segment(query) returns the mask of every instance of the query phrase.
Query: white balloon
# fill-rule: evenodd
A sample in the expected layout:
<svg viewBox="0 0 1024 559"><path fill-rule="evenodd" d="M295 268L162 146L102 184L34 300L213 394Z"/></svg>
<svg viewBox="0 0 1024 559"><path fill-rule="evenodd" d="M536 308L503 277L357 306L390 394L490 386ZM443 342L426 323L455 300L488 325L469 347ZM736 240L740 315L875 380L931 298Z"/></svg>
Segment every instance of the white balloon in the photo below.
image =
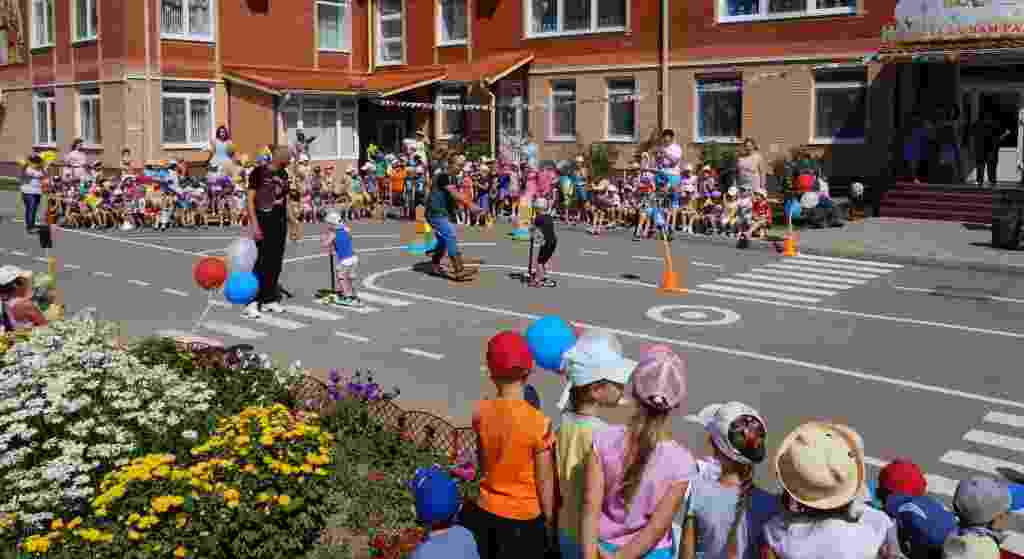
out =
<svg viewBox="0 0 1024 559"><path fill-rule="evenodd" d="M801 204L802 208L807 209L812 209L818 206L819 201L819 197L817 193L813 192L808 192L802 195Z"/></svg>
<svg viewBox="0 0 1024 559"><path fill-rule="evenodd" d="M258 250L255 243L252 239L245 238L241 238L232 242L226 250L227 260L231 273L240 272L252 272L255 266L258 254Z"/></svg>

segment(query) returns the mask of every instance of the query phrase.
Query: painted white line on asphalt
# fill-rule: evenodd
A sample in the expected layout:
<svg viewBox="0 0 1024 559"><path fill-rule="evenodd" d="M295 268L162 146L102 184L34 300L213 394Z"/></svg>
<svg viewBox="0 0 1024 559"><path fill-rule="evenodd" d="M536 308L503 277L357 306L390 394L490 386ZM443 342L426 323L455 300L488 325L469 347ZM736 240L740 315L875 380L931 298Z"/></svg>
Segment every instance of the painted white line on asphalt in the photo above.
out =
<svg viewBox="0 0 1024 559"><path fill-rule="evenodd" d="M218 248L220 249L216 249L201 251L197 254L205 256L226 252L226 249Z"/></svg>
<svg viewBox="0 0 1024 559"><path fill-rule="evenodd" d="M154 332L154 335L165 338L171 338L190 337L195 335L193 333L180 330L172 329L168 329L166 330L161 330Z"/></svg>
<svg viewBox="0 0 1024 559"><path fill-rule="evenodd" d="M92 273L97 276L111 278L109 277L113 277L113 274L105 272L100 271L96 271Z"/></svg>
<svg viewBox="0 0 1024 559"><path fill-rule="evenodd" d="M688 261L684 260L677 260L676 263L691 264L700 267L705 267L719 269L724 269L724 266L720 265L696 261ZM660 257L639 255L635 255L631 257L638 260L664 262L664 258Z"/></svg>
<svg viewBox="0 0 1024 559"><path fill-rule="evenodd" d="M820 301L820 298L807 297L782 293L776 293L766 292L762 289L749 289L713 284L700 284L695 287L702 290L719 291L729 293L736 293L746 295L754 295L762 297L773 297L783 299L790 301L797 301L809 303L816 303Z"/></svg>
<svg viewBox="0 0 1024 559"><path fill-rule="evenodd" d="M725 268L721 265L706 263L698 261L693 261L689 263L699 267L706 267L718 269L722 269Z"/></svg>
<svg viewBox="0 0 1024 559"><path fill-rule="evenodd" d="M772 283L767 283L731 278L721 278L715 281L720 283L733 284L743 286L763 288L769 290L774 290L793 293L803 293L812 295L831 296L838 292L818 289L812 289L804 287L789 286Z"/></svg>
<svg viewBox="0 0 1024 559"><path fill-rule="evenodd" d="M583 249L582 251L581 249L581 254L588 255L599 255L606 256L610 253L606 251L593 250Z"/></svg>
<svg viewBox="0 0 1024 559"><path fill-rule="evenodd" d="M888 263L884 262L845 258L800 254L797 258L809 260L816 260L824 262L832 262L866 266L871 266L883 268L898 269L905 267L900 264Z"/></svg>
<svg viewBox="0 0 1024 559"><path fill-rule="evenodd" d="M946 497L952 497L955 493L958 482L942 476L930 474L924 474L927 481L927 489L929 493ZM865 463L879 469L883 468L890 462L865 455L864 459Z"/></svg>
<svg viewBox="0 0 1024 559"><path fill-rule="evenodd" d="M30 256L26 253L21 251L12 250L10 254L17 256L25 257Z"/></svg>
<svg viewBox="0 0 1024 559"><path fill-rule="evenodd" d="M752 272L760 274L778 276L785 276L817 280L825 282L842 283L853 285L864 285L868 283L868 280L854 279L825 275L813 274L795 271L779 270L764 268L754 268Z"/></svg>
<svg viewBox="0 0 1024 559"><path fill-rule="evenodd" d="M893 269L872 267L868 266L859 266L829 262L823 262L815 260L806 260L798 257L795 259L784 259L780 262L792 262L802 265L845 272L867 273L883 275L893 272Z"/></svg>
<svg viewBox="0 0 1024 559"><path fill-rule="evenodd" d="M580 327L607 330L620 336L675 345L687 348L770 362L813 370L824 373L864 380L985 403L1016 409L1024 409L1024 402L994 397L912 381L894 378L794 359L658 336L598 325L576 322ZM401 272L413 272L412 267L401 267L374 273L366 277L363 283L366 288L402 297L450 305L479 311L537 321L538 315L468 303L456 300L385 288L376 286L376 282L381 278ZM831 309L818 309L796 305L779 305L842 314L865 314ZM487 265L481 267L509 269L523 271L527 269L521 266ZM1005 332L1001 334L1015 337L1024 337L1024 335ZM903 322L908 320L888 316L889 320ZM955 329L967 328L954 325L943 325ZM610 279L591 276L592 279L606 281ZM548 272L553 275L563 275L562 273Z"/></svg>
<svg viewBox="0 0 1024 559"><path fill-rule="evenodd" d="M435 353L428 352L412 348L400 348L400 352L401 351L407 354L417 356L429 358L435 360L440 360L444 359L444 355Z"/></svg>
<svg viewBox="0 0 1024 559"><path fill-rule="evenodd" d="M340 315L317 309L313 309L294 305L283 305L285 311L294 314L308 318L318 320L335 321L344 318Z"/></svg>
<svg viewBox="0 0 1024 559"><path fill-rule="evenodd" d="M248 319L254 322L266 324L266 325L287 330L298 330L307 327L307 325L302 323L297 322L281 318L269 312L264 311L260 318Z"/></svg>
<svg viewBox="0 0 1024 559"><path fill-rule="evenodd" d="M175 295L182 297L188 297L189 293L178 290L167 288L160 290L164 293Z"/></svg>
<svg viewBox="0 0 1024 559"><path fill-rule="evenodd" d="M664 258L660 257L649 256L639 255L633 255L632 257L633 259L649 261L655 261L660 262L664 260Z"/></svg>
<svg viewBox="0 0 1024 559"><path fill-rule="evenodd" d="M370 341L370 339L365 337L347 333L339 331L335 331L335 335L343 338L359 342L365 343Z"/></svg>
<svg viewBox="0 0 1024 559"><path fill-rule="evenodd" d="M964 440L980 444L1013 450L1016 452L1024 452L1024 439L980 430L971 430L963 436Z"/></svg>
<svg viewBox="0 0 1024 559"><path fill-rule="evenodd" d="M37 257L36 256L35 261L44 263L48 263L49 261L47 258L43 257Z"/></svg>
<svg viewBox="0 0 1024 559"><path fill-rule="evenodd" d="M356 249L354 252L358 254L388 251L393 250L404 250L408 248L408 245L398 246L380 247ZM330 252L321 253L286 259L282 262L285 264L328 257ZM459 247L470 247L475 246L480 247L484 246L491 247L498 245L494 242L469 242L465 243L459 243Z"/></svg>
<svg viewBox="0 0 1024 559"><path fill-rule="evenodd" d="M774 282L773 284L784 284L801 285L811 287L816 287L840 290L850 289L854 286L848 284L844 285L838 284L832 284L820 281L811 281L771 275L767 274L747 273L739 273L736 277L765 281Z"/></svg>
<svg viewBox="0 0 1024 559"><path fill-rule="evenodd" d="M1017 428L1024 428L1024 416L1014 415L995 411L991 411L984 416L983 421L987 423L994 423Z"/></svg>
<svg viewBox="0 0 1024 559"><path fill-rule="evenodd" d="M229 335L236 338L245 339L254 339L266 337L266 333L227 323L216 321L208 321L202 324L203 328Z"/></svg>
<svg viewBox="0 0 1024 559"><path fill-rule="evenodd" d="M126 282L143 287L148 287L152 284L139 280L138 280L131 279Z"/></svg>
<svg viewBox="0 0 1024 559"><path fill-rule="evenodd" d="M890 285L891 288L902 291L925 293L930 295L939 296L951 295L951 293L944 293L943 291L932 288L917 288L894 285ZM984 295L977 297L969 297L972 299L976 299L1020 304L1024 304L1024 299L1018 299L988 295Z"/></svg>
<svg viewBox="0 0 1024 559"><path fill-rule="evenodd" d="M373 303L397 307L407 307L414 304L411 302L379 295L369 292L362 292L358 294L360 299Z"/></svg>
<svg viewBox="0 0 1024 559"><path fill-rule="evenodd" d="M64 267L65 268L73 270L76 270L81 268L81 266L72 264L65 264Z"/></svg>
<svg viewBox="0 0 1024 559"><path fill-rule="evenodd" d="M73 233L87 237L109 240L131 245L143 247L177 254L186 255L194 257L203 255L198 253L155 244L114 237L92 233L76 229L71 229L60 227L61 231Z"/></svg>
<svg viewBox="0 0 1024 559"><path fill-rule="evenodd" d="M765 265L764 268L810 272L819 274L838 275L844 277L848 277L860 279L874 279L882 276L875 274L869 274L849 272L842 271L809 266L799 263L778 263Z"/></svg>
<svg viewBox="0 0 1024 559"><path fill-rule="evenodd" d="M1017 471L1024 471L1024 466L1004 460L965 452L957 450L950 450L943 455L940 459L941 463L947 464L959 467L983 472L995 476L1002 477L998 470L1001 469L1009 469Z"/></svg>

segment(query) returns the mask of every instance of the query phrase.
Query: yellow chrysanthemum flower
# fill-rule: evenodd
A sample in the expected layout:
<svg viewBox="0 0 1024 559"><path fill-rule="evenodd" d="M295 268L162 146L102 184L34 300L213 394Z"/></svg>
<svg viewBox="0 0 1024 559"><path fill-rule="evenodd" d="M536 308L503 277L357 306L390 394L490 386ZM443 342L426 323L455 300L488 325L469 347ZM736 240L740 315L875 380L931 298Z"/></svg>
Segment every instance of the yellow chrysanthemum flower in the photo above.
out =
<svg viewBox="0 0 1024 559"><path fill-rule="evenodd" d="M134 530L129 530L127 536L130 541L139 541L145 538L143 534Z"/></svg>
<svg viewBox="0 0 1024 559"><path fill-rule="evenodd" d="M187 549L183 546L179 545L176 549L174 553L175 557L176 557L180 559L186 557L187 553Z"/></svg>
<svg viewBox="0 0 1024 559"><path fill-rule="evenodd" d="M278 497L278 503L282 506L287 506L290 504L291 500L290 496L286 495L282 495Z"/></svg>
<svg viewBox="0 0 1024 559"><path fill-rule="evenodd" d="M56 519L51 522L50 530L56 531L60 530L64 528L64 524L62 520L60 519Z"/></svg>

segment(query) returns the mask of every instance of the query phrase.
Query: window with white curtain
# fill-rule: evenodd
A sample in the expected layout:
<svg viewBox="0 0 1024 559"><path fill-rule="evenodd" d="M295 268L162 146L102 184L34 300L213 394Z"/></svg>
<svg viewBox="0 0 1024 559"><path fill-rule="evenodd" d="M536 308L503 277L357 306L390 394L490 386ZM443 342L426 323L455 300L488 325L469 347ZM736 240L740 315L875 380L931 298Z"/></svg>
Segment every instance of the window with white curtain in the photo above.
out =
<svg viewBox="0 0 1024 559"><path fill-rule="evenodd" d="M449 44L464 44L467 38L467 27L466 6L467 0L440 0L439 4L438 33L438 41L440 45Z"/></svg>
<svg viewBox="0 0 1024 559"><path fill-rule="evenodd" d="M437 118L438 126L437 137L443 139L449 139L455 136L461 136L463 133L463 112L447 108L446 106L457 105L462 104L462 92L456 89L445 89L440 91L436 98L435 102L438 106L435 112Z"/></svg>
<svg viewBox="0 0 1024 559"><path fill-rule="evenodd" d="M310 159L323 160L349 158L357 158L359 153L356 103L351 98L335 96L315 96L305 95L292 97L281 109L284 124L289 144L295 144L297 130L302 130L306 138L315 138L309 148Z"/></svg>
<svg viewBox="0 0 1024 559"><path fill-rule="evenodd" d="M34 144L38 146L51 147L56 146L57 139L56 116L56 102L53 90L35 92L33 101L35 127L34 128Z"/></svg>
<svg viewBox="0 0 1024 559"><path fill-rule="evenodd" d="M162 36L166 38L208 41L213 39L215 4L215 0L161 0L161 24Z"/></svg>
<svg viewBox="0 0 1024 559"><path fill-rule="evenodd" d="M75 0L75 40L88 40L97 38L98 19L97 14L97 0Z"/></svg>
<svg viewBox="0 0 1024 559"><path fill-rule="evenodd" d="M866 124L866 108L867 74L864 68L844 69L815 71L814 96L814 143L858 143L864 141Z"/></svg>
<svg viewBox="0 0 1024 559"><path fill-rule="evenodd" d="M742 83L738 80L698 80L696 88L697 103L696 120L696 141L724 141L728 142L737 141L741 136L742 108Z"/></svg>
<svg viewBox="0 0 1024 559"><path fill-rule="evenodd" d="M563 80L553 82L551 86L551 102L549 134L549 139L556 140L574 140L576 136L576 85L574 80Z"/></svg>
<svg viewBox="0 0 1024 559"><path fill-rule="evenodd" d="M856 13L856 0L719 0L718 22L734 22L783 19L806 17L835 16Z"/></svg>
<svg viewBox="0 0 1024 559"><path fill-rule="evenodd" d="M343 51L347 52L351 50L351 15L350 4L348 0L319 0L316 4L317 8L318 28L319 49L330 51Z"/></svg>
<svg viewBox="0 0 1024 559"><path fill-rule="evenodd" d="M589 33L607 31L623 31L626 25L627 0L530 0L525 3L528 23L529 36Z"/></svg>
<svg viewBox="0 0 1024 559"><path fill-rule="evenodd" d="M172 84L164 86L162 94L162 141L166 145L200 148L208 146L211 137L213 118L213 89L209 86L201 86Z"/></svg>
<svg viewBox="0 0 1024 559"><path fill-rule="evenodd" d="M31 7L31 44L32 48L52 46L55 44L55 19L54 0L32 0Z"/></svg>
<svg viewBox="0 0 1024 559"><path fill-rule="evenodd" d="M79 96L79 125L78 136L83 140L86 145L100 145L102 142L101 127L100 94L98 88L80 89Z"/></svg>
<svg viewBox="0 0 1024 559"><path fill-rule="evenodd" d="M377 65L390 65L401 64L404 59L404 52L403 37L404 33L403 10L403 0L379 0L377 4Z"/></svg>
<svg viewBox="0 0 1024 559"><path fill-rule="evenodd" d="M0 65L4 65L8 64L10 60L9 55L8 34L6 29L0 29Z"/></svg>
<svg viewBox="0 0 1024 559"><path fill-rule="evenodd" d="M606 138L611 140L632 141L636 139L636 122L637 104L634 98L636 94L636 80L629 78L610 79L607 84L607 90L608 100Z"/></svg>

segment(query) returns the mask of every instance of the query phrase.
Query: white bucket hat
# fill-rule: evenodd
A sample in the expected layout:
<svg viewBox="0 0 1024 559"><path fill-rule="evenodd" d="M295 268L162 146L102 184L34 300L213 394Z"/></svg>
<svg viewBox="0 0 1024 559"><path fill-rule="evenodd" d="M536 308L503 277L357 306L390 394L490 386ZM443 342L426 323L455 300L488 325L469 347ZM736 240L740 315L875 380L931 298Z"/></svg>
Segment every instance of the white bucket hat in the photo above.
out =
<svg viewBox="0 0 1024 559"><path fill-rule="evenodd" d="M563 356L562 368L566 373L568 381L558 404L560 409L566 409L569 403L571 389L575 386L585 386L604 380L626 385L638 363L623 357L621 344L613 334L600 330L587 330Z"/></svg>
<svg viewBox="0 0 1024 559"><path fill-rule="evenodd" d="M801 425L788 434L779 447L775 459L776 476L784 488L794 500L803 505L818 510L828 510L840 508L857 499L865 482L865 467L863 446L859 435L847 426L812 421Z"/></svg>
<svg viewBox="0 0 1024 559"><path fill-rule="evenodd" d="M0 286L5 286L10 284L20 278L31 280L33 276L33 272L16 267L12 265L6 265L0 268Z"/></svg>
<svg viewBox="0 0 1024 559"><path fill-rule="evenodd" d="M741 464L752 465L761 462L764 458L765 439L767 427L765 421L758 411L745 404L733 401L729 403L708 405L698 413L698 418L709 434L716 448L730 459Z"/></svg>
<svg viewBox="0 0 1024 559"><path fill-rule="evenodd" d="M325 223L332 226L336 226L340 225L342 221L341 216L339 212L335 210L330 210L324 218Z"/></svg>

